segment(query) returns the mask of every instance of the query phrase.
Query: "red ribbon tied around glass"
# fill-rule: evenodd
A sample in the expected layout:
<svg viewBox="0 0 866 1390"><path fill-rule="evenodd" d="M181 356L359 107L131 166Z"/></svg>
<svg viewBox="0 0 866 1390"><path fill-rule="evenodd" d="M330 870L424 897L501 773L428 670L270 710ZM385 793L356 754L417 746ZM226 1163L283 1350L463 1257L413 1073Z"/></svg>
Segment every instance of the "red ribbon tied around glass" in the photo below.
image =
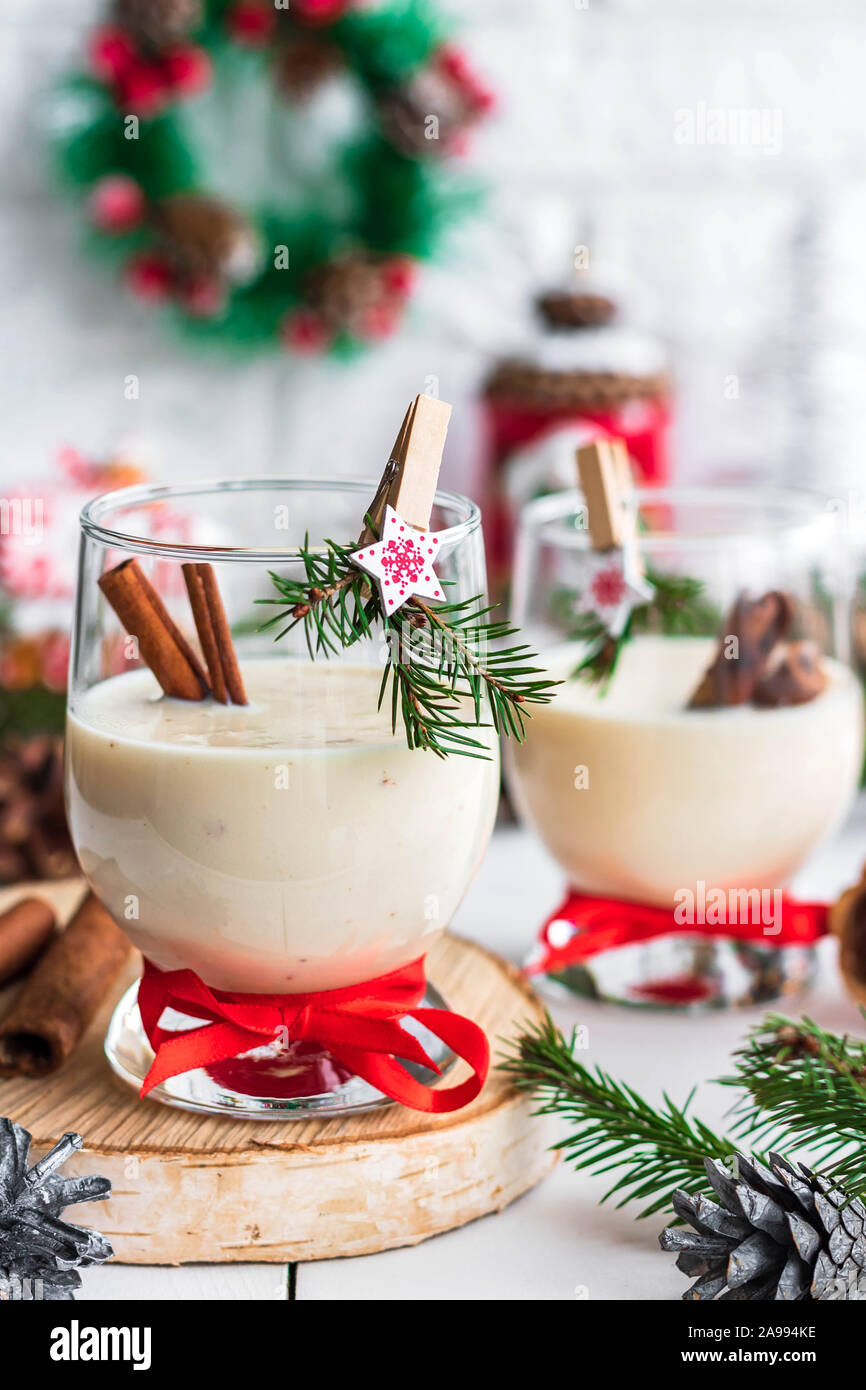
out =
<svg viewBox="0 0 866 1390"><path fill-rule="evenodd" d="M694 922L684 923L678 920L673 909L612 898L591 895L572 890L560 906L543 924L534 955L524 969L527 975L544 973L554 975L599 953L673 934L725 938L777 947L810 946L826 934L828 909L825 904L794 901L783 894L779 901L777 919L769 925L761 921Z"/></svg>
<svg viewBox="0 0 866 1390"><path fill-rule="evenodd" d="M325 1048L336 1061L397 1102L420 1111L445 1114L465 1106L479 1094L488 1075L490 1056L488 1040L479 1025L449 1010L418 1007L426 989L423 957L404 967L358 985L327 991L278 995L232 993L210 989L192 970L163 971L146 959L137 999L142 1022L156 1057L141 1088L141 1096L174 1075L219 1063L285 1036L292 1041L308 1040ZM427 1028L472 1067L473 1075L455 1086L435 1090L413 1077L396 1058L400 1058L439 1071L418 1040L400 1025L403 1018L412 1018ZM159 1023L167 1007L204 1022L202 1026L179 1031L163 1029Z"/></svg>

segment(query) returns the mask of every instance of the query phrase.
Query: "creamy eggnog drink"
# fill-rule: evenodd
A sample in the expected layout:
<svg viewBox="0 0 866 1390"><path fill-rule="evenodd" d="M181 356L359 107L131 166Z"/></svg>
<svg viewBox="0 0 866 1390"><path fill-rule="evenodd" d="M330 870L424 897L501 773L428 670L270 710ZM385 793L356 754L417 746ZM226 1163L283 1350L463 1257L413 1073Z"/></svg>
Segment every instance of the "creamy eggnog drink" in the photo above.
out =
<svg viewBox="0 0 866 1390"><path fill-rule="evenodd" d="M521 809L576 888L670 906L677 891L702 881L713 887L775 888L785 883L816 844L839 824L857 788L863 733L863 695L851 670L834 660L822 660L828 685L814 700L785 708L762 709L750 704L703 710L686 707L716 649L716 639L641 635L625 643L611 681L605 691L569 677L580 657L580 647L568 643L542 654L541 662L564 682L549 705L533 711L525 743L512 749L514 791Z"/></svg>
<svg viewBox="0 0 866 1390"><path fill-rule="evenodd" d="M211 987L245 993L292 993L332 989L376 977L424 954L449 921L478 866L492 828L498 792L498 753L490 730L477 731L490 746L490 762L409 750L401 723L393 734L389 710L376 710L382 668L279 658L244 661L247 706L165 698L149 670L138 670L96 683L77 698L68 723L68 813L82 866L98 894L144 954L162 969L191 968Z"/></svg>

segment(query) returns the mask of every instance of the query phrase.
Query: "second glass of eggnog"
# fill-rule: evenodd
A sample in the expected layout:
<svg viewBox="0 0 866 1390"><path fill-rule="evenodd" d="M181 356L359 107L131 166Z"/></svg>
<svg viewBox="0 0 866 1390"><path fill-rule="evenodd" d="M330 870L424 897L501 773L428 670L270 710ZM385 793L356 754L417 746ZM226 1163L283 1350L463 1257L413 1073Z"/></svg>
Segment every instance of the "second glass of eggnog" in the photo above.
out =
<svg viewBox="0 0 866 1390"><path fill-rule="evenodd" d="M390 699L378 708L386 649L376 638L312 661L301 626L275 641L275 629L261 630L276 609L256 606L276 594L271 573L294 574L298 547L355 539L376 485L345 480L310 482L269 478L184 486L134 488L106 496L85 509L67 736L67 800L72 835L83 869L95 891L144 955L162 971L190 969L212 990L275 995L328 991L372 980L420 958L448 925L483 856L494 821L498 791L498 745L489 727L479 730L487 760L410 750L401 723L393 728ZM101 573L134 554L179 624L190 625L180 566L185 560L212 563L232 630L248 701L246 705L168 698L135 656L96 584ZM240 1071L213 1076L194 1071L164 1084L158 1097L187 1107L252 1115L346 1110L376 1102L371 1086L322 1065L308 1096L286 1099L274 1067L251 1095ZM440 492L430 523L441 535L436 572L457 599L484 593L484 559L478 508L464 499ZM107 1048L115 1069L136 1084L149 1063L132 994L118 1007Z"/></svg>
<svg viewBox="0 0 866 1390"><path fill-rule="evenodd" d="M552 496L531 504L524 512L514 586L514 612L551 674L563 682L551 704L534 712L526 740L509 758L510 785L520 811L558 862L570 887L582 893L664 908L727 899L775 904L809 854L840 825L855 796L863 752L863 695L847 661L847 580L836 520L824 499L800 491L697 488L638 492L632 543L647 581L688 580L688 595L665 612L640 610L611 670L598 681L579 671L587 646L578 638L578 596L590 543L582 499L577 493ZM769 997L807 978L812 951L773 949L772 934L747 943L705 933L689 936L686 915L681 933L603 953L567 974L570 988L633 1004L702 1007ZM795 693L775 704L753 700L703 707L690 703L726 629L726 616L745 593L756 597L770 592L786 594L793 617L790 638L814 643L822 690L811 699Z"/></svg>

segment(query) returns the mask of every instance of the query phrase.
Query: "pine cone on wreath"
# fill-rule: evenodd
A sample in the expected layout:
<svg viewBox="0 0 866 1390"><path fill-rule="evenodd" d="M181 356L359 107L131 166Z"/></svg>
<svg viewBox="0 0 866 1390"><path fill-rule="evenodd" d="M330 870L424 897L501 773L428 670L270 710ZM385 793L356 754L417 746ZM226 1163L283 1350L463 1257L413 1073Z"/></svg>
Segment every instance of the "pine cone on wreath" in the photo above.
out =
<svg viewBox="0 0 866 1390"><path fill-rule="evenodd" d="M67 1133L45 1157L28 1169L27 1159L32 1136L9 1119L0 1119L0 1301L18 1301L36 1296L48 1301L72 1300L82 1280L77 1268L109 1260L113 1254L111 1244L101 1233L61 1220L65 1206L104 1198L111 1193L110 1180L99 1176L64 1178L57 1171L84 1142L79 1134Z"/></svg>
<svg viewBox="0 0 866 1390"><path fill-rule="evenodd" d="M306 296L309 306L318 313L332 331L350 330L381 300L383 291L381 265L373 256L363 252L354 252L336 258L318 267L307 276Z"/></svg>
<svg viewBox="0 0 866 1390"><path fill-rule="evenodd" d="M288 38L280 44L275 60L274 76L278 91L289 101L304 101L310 98L316 90L343 68L344 64L342 53L336 45L314 33L300 33Z"/></svg>
<svg viewBox="0 0 866 1390"><path fill-rule="evenodd" d="M114 18L119 25L142 43L156 50L161 50L183 40L199 26L203 17L202 0L114 0Z"/></svg>
<svg viewBox="0 0 866 1390"><path fill-rule="evenodd" d="M165 260L179 288L183 291L205 284L224 286L228 284L243 284L255 277L260 259L260 250L255 231L249 221L231 206L209 196L189 193L171 196L157 205L153 218Z"/></svg>
<svg viewBox="0 0 866 1390"><path fill-rule="evenodd" d="M410 158L427 153L447 153L460 147L469 131L491 104L490 94L480 85L458 51L447 50L439 53L429 65L416 72L400 85L385 92L379 98L379 114L386 136L396 148Z"/></svg>
<svg viewBox="0 0 866 1390"><path fill-rule="evenodd" d="M838 1301L866 1299L866 1208L859 1198L850 1199L829 1181L800 1164L798 1171L777 1154L770 1154L770 1168L737 1154L735 1178L719 1160L706 1160L707 1178L722 1205L703 1196L677 1191L671 1201L676 1214L692 1228L668 1227L659 1235L661 1249L678 1252L677 1267L695 1281L682 1298L699 1301L715 1300Z"/></svg>

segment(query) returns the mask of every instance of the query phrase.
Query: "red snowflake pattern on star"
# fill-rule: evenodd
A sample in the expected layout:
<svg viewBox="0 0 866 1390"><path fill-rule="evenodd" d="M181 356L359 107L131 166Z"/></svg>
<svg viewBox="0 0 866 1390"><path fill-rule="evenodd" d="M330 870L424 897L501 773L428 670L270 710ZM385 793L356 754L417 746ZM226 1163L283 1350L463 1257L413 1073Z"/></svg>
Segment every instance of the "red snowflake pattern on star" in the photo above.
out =
<svg viewBox="0 0 866 1390"><path fill-rule="evenodd" d="M443 600L445 596L434 571L433 564L441 542L441 534L415 530L402 520L393 508L387 505L380 541L353 553L352 560L357 566L378 580L386 613L390 615L414 596Z"/></svg>
<svg viewBox="0 0 866 1390"><path fill-rule="evenodd" d="M625 629L630 613L635 606L650 601L653 591L638 567L633 554L621 549L609 552L586 552L581 559L583 575L575 601L575 612L594 614L611 636L618 637Z"/></svg>
<svg viewBox="0 0 866 1390"><path fill-rule="evenodd" d="M627 596L628 588L621 570L613 566L608 569L598 571L593 578L591 586L592 597L597 606L603 608L617 607Z"/></svg>
<svg viewBox="0 0 866 1390"><path fill-rule="evenodd" d="M391 581L403 587L416 581L423 572L424 558L419 545L410 536L399 540L388 540L380 558L380 563Z"/></svg>

